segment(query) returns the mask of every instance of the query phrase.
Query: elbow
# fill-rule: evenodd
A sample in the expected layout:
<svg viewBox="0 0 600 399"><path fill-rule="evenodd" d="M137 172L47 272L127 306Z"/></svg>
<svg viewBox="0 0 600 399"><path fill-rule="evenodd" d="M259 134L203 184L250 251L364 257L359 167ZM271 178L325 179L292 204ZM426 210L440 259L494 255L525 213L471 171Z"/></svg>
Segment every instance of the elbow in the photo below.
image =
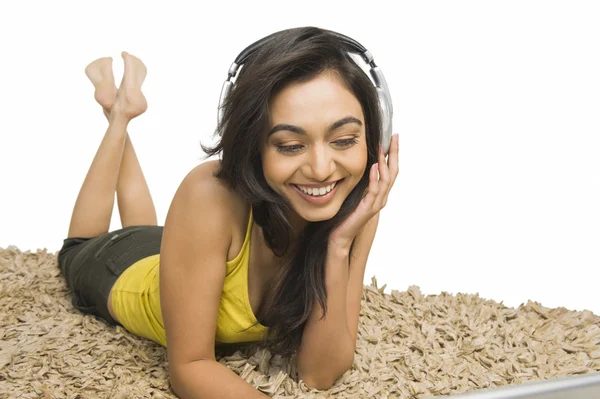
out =
<svg viewBox="0 0 600 399"><path fill-rule="evenodd" d="M303 381L308 387L320 390L327 390L332 388L337 379L343 375L344 373L352 368L354 359L354 354L353 352L351 358L347 361L340 367L336 369L337 371L333 373L329 372L315 373L298 373L299 379Z"/></svg>
<svg viewBox="0 0 600 399"><path fill-rule="evenodd" d="M181 383L177 376L171 373L169 373L169 384L171 389L175 395L179 398L184 398L184 391L181 387Z"/></svg>
<svg viewBox="0 0 600 399"><path fill-rule="evenodd" d="M169 386L172 391L176 396L176 397L181 398L183 397L175 379L171 376L169 376Z"/></svg>
<svg viewBox="0 0 600 399"><path fill-rule="evenodd" d="M328 379L322 378L316 378L316 376L301 376L300 379L310 388L321 390L327 390L333 387L335 380Z"/></svg>
<svg viewBox="0 0 600 399"><path fill-rule="evenodd" d="M181 374L169 369L168 375L169 385L172 391L177 398L184 399L190 397L189 386L182 378Z"/></svg>

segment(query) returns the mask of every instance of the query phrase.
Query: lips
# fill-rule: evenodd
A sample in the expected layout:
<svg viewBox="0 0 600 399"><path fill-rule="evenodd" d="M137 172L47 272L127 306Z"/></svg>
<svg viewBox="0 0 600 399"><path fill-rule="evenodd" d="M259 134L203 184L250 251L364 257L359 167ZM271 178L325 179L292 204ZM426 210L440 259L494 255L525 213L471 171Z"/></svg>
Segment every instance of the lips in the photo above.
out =
<svg viewBox="0 0 600 399"><path fill-rule="evenodd" d="M328 202L336 193L339 186L343 179L337 181L332 190L325 194L321 196L313 196L309 194L305 194L297 185L293 184L294 190L298 193L300 197L309 202L315 204L324 204Z"/></svg>
<svg viewBox="0 0 600 399"><path fill-rule="evenodd" d="M320 193L320 189L325 189L329 188L329 191L326 191L323 195L325 195L330 191L333 190L338 183L337 184L337 181L334 182L324 186L316 187L301 185L295 185L296 187L306 193L307 189L311 191L315 190L319 193Z"/></svg>

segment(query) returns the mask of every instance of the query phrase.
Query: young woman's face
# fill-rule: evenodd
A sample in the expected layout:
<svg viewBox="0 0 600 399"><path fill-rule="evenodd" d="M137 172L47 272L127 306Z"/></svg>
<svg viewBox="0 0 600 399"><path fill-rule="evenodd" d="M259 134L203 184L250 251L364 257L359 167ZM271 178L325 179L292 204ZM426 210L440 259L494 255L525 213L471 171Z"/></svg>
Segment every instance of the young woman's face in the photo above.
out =
<svg viewBox="0 0 600 399"><path fill-rule="evenodd" d="M295 228L303 229L307 223L331 219L339 210L343 202L362 177L367 165L367 144L365 134L365 123L361 105L351 92L342 85L331 73L325 72L310 81L288 85L273 98L270 104L271 120L270 133L262 149L262 165L265 178L270 187L289 202L294 210L290 222ZM335 181L333 191L320 198L323 190L317 193L303 194L298 187L322 187L328 190Z"/></svg>

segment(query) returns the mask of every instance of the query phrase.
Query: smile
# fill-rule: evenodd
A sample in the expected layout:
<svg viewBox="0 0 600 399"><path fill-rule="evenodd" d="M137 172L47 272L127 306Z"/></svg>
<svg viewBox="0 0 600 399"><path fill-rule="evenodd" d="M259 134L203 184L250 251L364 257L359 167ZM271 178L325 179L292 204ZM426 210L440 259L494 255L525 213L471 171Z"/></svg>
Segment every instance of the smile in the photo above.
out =
<svg viewBox="0 0 600 399"><path fill-rule="evenodd" d="M301 196L300 197L309 202L315 204L325 204L334 196L337 189L340 184L343 180L343 179L334 183L326 188L332 187L330 191L323 194L319 194L323 191L323 187L318 193L317 190L311 190L311 192L316 194L309 194L305 192L298 186L294 184L292 185L297 193Z"/></svg>

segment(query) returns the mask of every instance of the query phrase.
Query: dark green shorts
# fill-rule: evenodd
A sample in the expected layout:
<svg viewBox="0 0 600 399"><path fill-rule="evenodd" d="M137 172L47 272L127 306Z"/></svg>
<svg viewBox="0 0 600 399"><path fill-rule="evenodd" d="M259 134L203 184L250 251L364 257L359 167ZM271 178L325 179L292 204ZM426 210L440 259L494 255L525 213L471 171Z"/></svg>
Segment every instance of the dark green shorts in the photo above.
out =
<svg viewBox="0 0 600 399"><path fill-rule="evenodd" d="M67 285L72 292L72 303L75 308L87 314L91 314L103 319L113 326L118 324L110 315L107 306L108 297L111 289L119 276L130 266L140 259L160 253L163 226L130 226L122 229L113 231L97 237L87 238L74 237L65 239L62 247L58 255L58 263L60 270L66 281Z"/></svg>

